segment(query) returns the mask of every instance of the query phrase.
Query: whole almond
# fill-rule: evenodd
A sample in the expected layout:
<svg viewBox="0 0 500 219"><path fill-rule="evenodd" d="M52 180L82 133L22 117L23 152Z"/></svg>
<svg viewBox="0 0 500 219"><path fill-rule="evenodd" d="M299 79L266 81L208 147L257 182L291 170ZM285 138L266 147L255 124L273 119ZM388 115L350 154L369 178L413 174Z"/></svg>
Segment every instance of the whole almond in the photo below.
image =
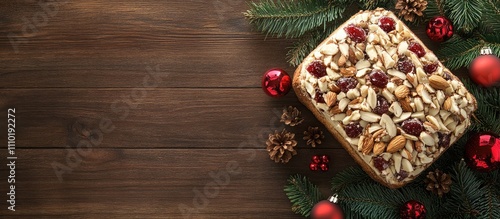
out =
<svg viewBox="0 0 500 219"><path fill-rule="evenodd" d="M400 150L405 147L406 142L406 138L404 136L400 135L399 135L395 137L390 141L390 142L387 147L387 152L392 153L394 153Z"/></svg>
<svg viewBox="0 0 500 219"><path fill-rule="evenodd" d="M337 100L337 94L334 92L329 92L325 95L325 99L324 97L326 104L330 107L331 107L335 105Z"/></svg>
<svg viewBox="0 0 500 219"><path fill-rule="evenodd" d="M374 144L374 146L373 150L374 156L380 155L381 154L385 151L386 147L386 143L384 142L378 142Z"/></svg>
<svg viewBox="0 0 500 219"><path fill-rule="evenodd" d="M340 93L341 89L334 83L330 83L328 86L331 91L336 93Z"/></svg>
<svg viewBox="0 0 500 219"><path fill-rule="evenodd" d="M399 99L403 99L407 97L408 97L408 96L410 92L409 88L408 87L404 85L401 85L397 87L396 88L394 91L395 96Z"/></svg>
<svg viewBox="0 0 500 219"><path fill-rule="evenodd" d="M450 110L452 106L452 102L451 97L448 97L443 104L443 109L447 110L448 111Z"/></svg>
<svg viewBox="0 0 500 219"><path fill-rule="evenodd" d="M362 150L361 152L366 155L372 152L372 151L374 147L374 139L371 137L367 138L364 138L363 144L362 146Z"/></svg>
<svg viewBox="0 0 500 219"><path fill-rule="evenodd" d="M444 90L450 86L448 82L443 78L440 76L437 75L433 75L429 77L429 83L431 87L436 88L434 89Z"/></svg>

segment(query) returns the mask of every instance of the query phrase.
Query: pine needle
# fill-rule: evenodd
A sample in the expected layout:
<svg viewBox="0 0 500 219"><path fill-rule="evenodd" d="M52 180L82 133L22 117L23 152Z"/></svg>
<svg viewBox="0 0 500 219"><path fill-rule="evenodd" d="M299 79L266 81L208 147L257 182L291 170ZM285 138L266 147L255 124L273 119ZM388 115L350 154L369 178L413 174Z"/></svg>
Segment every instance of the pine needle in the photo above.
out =
<svg viewBox="0 0 500 219"><path fill-rule="evenodd" d="M479 0L449 0L444 4L446 4L447 12L449 19L453 21L454 27L460 32L465 34L469 34L478 27L481 20L482 15L483 3Z"/></svg>
<svg viewBox="0 0 500 219"><path fill-rule="evenodd" d="M291 0L287 1L283 0L263 0L258 3L252 2L249 9L244 14L251 24L252 24L260 31L266 34L278 37L295 38L302 36L305 33L318 27L322 27L326 30L326 24L338 18L342 17L347 5L347 0L332 0L328 1L324 0Z"/></svg>
<svg viewBox="0 0 500 219"><path fill-rule="evenodd" d="M442 44L441 49L436 53L440 59L445 65L448 69L457 69L461 67L468 67L473 60L480 55L481 48L486 46L491 48L494 54L498 56L500 55L500 43L488 42L480 37L475 37L466 39L456 35L454 35L451 39Z"/></svg>
<svg viewBox="0 0 500 219"><path fill-rule="evenodd" d="M297 175L290 176L284 190L287 196L292 204L292 209L295 213L300 214L305 217L309 216L313 206L318 202L324 199L322 195L317 186L312 184L305 176Z"/></svg>

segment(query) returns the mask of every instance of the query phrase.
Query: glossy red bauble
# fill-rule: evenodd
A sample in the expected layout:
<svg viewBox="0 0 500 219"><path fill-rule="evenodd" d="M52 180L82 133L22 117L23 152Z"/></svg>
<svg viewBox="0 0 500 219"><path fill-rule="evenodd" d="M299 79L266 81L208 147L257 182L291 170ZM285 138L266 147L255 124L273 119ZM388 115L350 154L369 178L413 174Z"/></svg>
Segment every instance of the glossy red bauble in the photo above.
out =
<svg viewBox="0 0 500 219"><path fill-rule="evenodd" d="M400 208L400 217L403 219L424 219L426 218L426 214L427 212L425 206L421 203L417 201L413 200L411 200L407 202Z"/></svg>
<svg viewBox="0 0 500 219"><path fill-rule="evenodd" d="M453 36L453 26L450 20L447 18L443 16L439 16L432 18L428 23L426 29L426 33L428 37L432 40L436 42L443 42L449 39Z"/></svg>
<svg viewBox="0 0 500 219"><path fill-rule="evenodd" d="M314 161L312 162L318 164L322 162L320 156L318 155L314 155L311 160Z"/></svg>
<svg viewBox="0 0 500 219"><path fill-rule="evenodd" d="M288 74L288 73L281 69L275 68L276 69L271 69L267 71L264 75L262 79L262 87L265 93L268 95L272 97L280 97L285 95L289 92L292 85L291 77Z"/></svg>
<svg viewBox="0 0 500 219"><path fill-rule="evenodd" d="M316 171L320 168L317 168L320 166L316 163L311 163L309 166L310 170L312 171Z"/></svg>
<svg viewBox="0 0 500 219"><path fill-rule="evenodd" d="M471 64L469 69L469 73L472 80L476 83L482 86L486 87L490 87L499 83L500 83L500 59L494 55L488 54L484 54L486 55L481 55L474 59Z"/></svg>
<svg viewBox="0 0 500 219"><path fill-rule="evenodd" d="M325 172L329 170L328 164L324 163L321 163L319 167L320 167L321 170Z"/></svg>
<svg viewBox="0 0 500 219"><path fill-rule="evenodd" d="M344 219L344 215L342 210L339 205L336 204L326 200L325 200L318 202L313 208L311 212L311 219Z"/></svg>
<svg viewBox="0 0 500 219"><path fill-rule="evenodd" d="M500 138L493 133L485 132L481 132L483 133L478 133L471 136L466 144L465 159L467 163L470 168L480 172L489 172L494 170L500 167Z"/></svg>

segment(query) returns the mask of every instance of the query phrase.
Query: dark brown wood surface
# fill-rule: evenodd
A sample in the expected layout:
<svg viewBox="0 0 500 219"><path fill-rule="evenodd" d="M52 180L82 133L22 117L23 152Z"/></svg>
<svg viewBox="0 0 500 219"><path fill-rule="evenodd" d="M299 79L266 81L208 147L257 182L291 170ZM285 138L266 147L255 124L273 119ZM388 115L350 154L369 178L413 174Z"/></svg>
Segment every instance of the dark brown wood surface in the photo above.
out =
<svg viewBox="0 0 500 219"><path fill-rule="evenodd" d="M307 175L327 193L329 181L337 172L356 164L330 135L326 135L325 143L316 149L306 147L301 134L308 125L323 127L297 100L293 92L281 99L273 99L264 95L260 87L261 76L269 68L280 67L293 72L285 60L286 49L293 44L291 40L268 38L253 31L241 14L249 7L244 0L192 1L170 1L142 0L34 1L0 1L0 112L5 120L0 127L0 195L0 218L302 218L290 211L291 206L283 191L288 175L298 173ZM299 140L298 154L288 165L276 164L268 158L264 143L268 133L284 127L279 121L282 107L293 104L303 111L306 121L302 126L288 129L296 133ZM7 109L16 107L16 212L8 211L7 156ZM331 171L324 173L308 171L309 158L314 154L328 154L331 158ZM430 44L419 26L416 31L426 43ZM191 209L189 215L181 209Z"/></svg>

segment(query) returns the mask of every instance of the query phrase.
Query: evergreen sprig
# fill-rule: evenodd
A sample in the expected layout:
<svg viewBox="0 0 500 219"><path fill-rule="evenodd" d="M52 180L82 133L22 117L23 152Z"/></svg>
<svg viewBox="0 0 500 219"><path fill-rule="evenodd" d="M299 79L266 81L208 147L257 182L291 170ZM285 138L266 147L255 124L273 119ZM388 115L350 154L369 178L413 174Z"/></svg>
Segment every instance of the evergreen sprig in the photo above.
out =
<svg viewBox="0 0 500 219"><path fill-rule="evenodd" d="M306 177L299 175L294 175L289 178L284 190L286 194L290 200L292 204L292 211L305 217L309 216L313 206L318 202L324 198L319 190L316 185L312 184Z"/></svg>
<svg viewBox="0 0 500 219"><path fill-rule="evenodd" d="M479 26L481 20L482 14L483 5L481 0L449 0L445 2L446 12L448 16L453 22L455 28L460 32L465 34L469 34Z"/></svg>
<svg viewBox="0 0 500 219"><path fill-rule="evenodd" d="M343 16L347 0L324 0L320 1L316 0L291 0L287 1L281 0L276 1L272 0L263 0L258 3L252 2L250 5L250 9L244 13L248 20L252 24L260 31L266 34L281 37L294 38L302 36L303 34L320 26L325 29L328 23Z"/></svg>
<svg viewBox="0 0 500 219"><path fill-rule="evenodd" d="M452 69L457 69L461 67L469 66L474 59L480 55L481 48L486 47L490 47L495 55L500 56L500 42L490 42L486 41L482 36L478 36L470 38L465 38L455 35L449 40L442 44L442 48L436 52L441 61L445 64L447 68Z"/></svg>

